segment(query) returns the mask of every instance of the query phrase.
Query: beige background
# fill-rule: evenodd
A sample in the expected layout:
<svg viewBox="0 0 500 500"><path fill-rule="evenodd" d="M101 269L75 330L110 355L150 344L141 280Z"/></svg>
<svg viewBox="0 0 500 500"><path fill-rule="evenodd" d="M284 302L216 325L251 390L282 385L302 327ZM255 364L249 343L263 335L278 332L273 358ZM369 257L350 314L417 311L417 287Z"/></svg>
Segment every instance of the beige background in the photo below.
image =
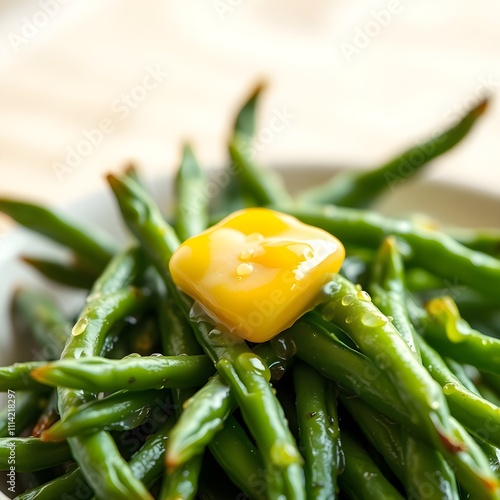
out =
<svg viewBox="0 0 500 500"><path fill-rule="evenodd" d="M203 164L218 165L225 157L225 142L234 110L253 84L263 78L270 84L261 114L261 137L256 145L262 161L307 165L311 163L371 165L450 123L465 107L486 92L498 93L500 82L500 4L495 0L392 0L388 1L318 0L224 0L218 1L50 0L30 1L2 0L0 10L0 192L60 203L81 196L103 182L101 174L133 160L150 175L175 168L181 142L192 141ZM461 147L436 162L427 175L479 187L500 195L499 151L500 103L497 97L484 120ZM102 123L113 129L89 150L82 143L87 133ZM61 175L56 175L54 164L66 164L68 150L79 147L87 154ZM151 90L136 89L153 67L165 73ZM285 112L294 116L278 127L273 116ZM135 95L138 100L123 107L123 95ZM345 55L348 45L359 47L349 58ZM280 129L269 135L271 124Z"/></svg>

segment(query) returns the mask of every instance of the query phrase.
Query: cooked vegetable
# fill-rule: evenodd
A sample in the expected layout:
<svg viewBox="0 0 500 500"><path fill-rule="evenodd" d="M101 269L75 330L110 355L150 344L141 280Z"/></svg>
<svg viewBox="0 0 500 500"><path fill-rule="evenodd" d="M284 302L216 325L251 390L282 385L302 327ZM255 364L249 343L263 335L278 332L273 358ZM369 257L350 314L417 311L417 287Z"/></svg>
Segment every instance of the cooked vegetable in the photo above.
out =
<svg viewBox="0 0 500 500"><path fill-rule="evenodd" d="M0 368L0 390L7 393L7 407L0 420L0 466L8 471L14 453L17 471L36 472L36 486L18 496L25 500L75 497L117 499L251 498L259 500L356 498L457 500L463 498L500 499L500 355L498 334L500 271L498 230L445 230L410 219L392 219L373 212L330 205L367 206L384 190L403 165L412 164L412 173L460 142L485 110L486 100L473 108L455 126L373 171L351 172L293 199L276 173L265 171L251 155L257 109L263 86L256 87L237 114L229 142L231 161L212 207L211 181L186 145L175 181L175 207L167 222L134 166L108 178L124 221L136 243L120 251L110 239L36 204L0 199L0 210L70 250L69 260L30 257L23 260L52 280L91 291L74 320L70 322L44 290L16 289L11 305L18 338L26 332L38 343L35 359ZM461 286L454 300L445 296L455 282ZM210 218L220 221L207 230ZM35 437L17 437L31 431Z"/></svg>

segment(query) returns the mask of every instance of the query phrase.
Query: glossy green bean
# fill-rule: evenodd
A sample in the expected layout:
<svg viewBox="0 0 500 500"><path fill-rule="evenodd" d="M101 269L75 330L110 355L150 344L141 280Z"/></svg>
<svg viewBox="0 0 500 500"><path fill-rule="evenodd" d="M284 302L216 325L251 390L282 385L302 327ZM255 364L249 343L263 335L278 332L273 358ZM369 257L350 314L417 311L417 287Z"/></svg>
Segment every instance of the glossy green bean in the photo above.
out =
<svg viewBox="0 0 500 500"><path fill-rule="evenodd" d="M9 437L0 439L0 470L10 470L11 465L14 465L16 472L36 471L45 469L62 463L71 459L71 452L66 442L56 443L47 443L38 438L30 437Z"/></svg>
<svg viewBox="0 0 500 500"><path fill-rule="evenodd" d="M364 500L368 498L375 500L402 500L402 496L384 476L368 454L363 448L347 431L343 430L341 435L342 445L345 456L345 468L343 473L339 477L339 482L342 490L346 492L350 498L357 500Z"/></svg>
<svg viewBox="0 0 500 500"><path fill-rule="evenodd" d="M45 384L83 390L91 392L108 391L117 391L123 388L133 391L174 387L198 387L207 381L214 371L213 364L206 356L161 356L141 357L134 354L120 360L113 360L100 357L87 357L76 360L65 360L44 364L32 372L32 377Z"/></svg>
<svg viewBox="0 0 500 500"><path fill-rule="evenodd" d="M304 207L296 208L284 207L284 210L304 222L324 229L333 234L341 240L347 243L363 245L369 248L377 248L388 235L392 235L405 241L411 250L411 260L414 265L421 267L440 277L445 278L452 283L457 282L463 285L467 285L484 293L495 295L500 285L500 260L477 251L471 250L441 232L420 227L408 221L389 218L373 212L332 206Z"/></svg>
<svg viewBox="0 0 500 500"><path fill-rule="evenodd" d="M411 147L381 166L366 170L350 170L334 176L332 180L299 196L299 200L303 203L312 204L334 204L339 206L358 207L366 207L385 191L391 189L418 173L424 166L437 157L445 153L458 144L470 131L478 119L485 112L488 102L485 98L475 105L456 123L442 132L419 144Z"/></svg>
<svg viewBox="0 0 500 500"><path fill-rule="evenodd" d="M337 432L338 419L336 411L333 415L329 412L335 409L335 404L327 408L328 383L317 371L305 364L299 363L294 366L294 384L296 396L296 403L300 437L300 448L303 456L307 499L332 499L337 498L337 476L340 472L339 467L340 444Z"/></svg>
<svg viewBox="0 0 500 500"><path fill-rule="evenodd" d="M90 289L98 276L99 275L96 269L86 267L74 262L65 262L26 256L22 256L21 260L46 278L55 283L75 288Z"/></svg>
<svg viewBox="0 0 500 500"><path fill-rule="evenodd" d="M32 203L4 198L0 198L0 211L10 216L18 223L51 239L58 243L71 249L80 259L88 264L91 268L99 270L109 262L116 249L114 242L105 234L97 228L88 228L72 220L68 219L45 207Z"/></svg>
<svg viewBox="0 0 500 500"><path fill-rule="evenodd" d="M208 205L210 198L206 191L206 181L204 172L201 169L190 146L186 145L183 150L181 163L175 179L175 191L177 199L175 205L175 229L177 234L182 241L190 237L198 234L206 228L208 224Z"/></svg>

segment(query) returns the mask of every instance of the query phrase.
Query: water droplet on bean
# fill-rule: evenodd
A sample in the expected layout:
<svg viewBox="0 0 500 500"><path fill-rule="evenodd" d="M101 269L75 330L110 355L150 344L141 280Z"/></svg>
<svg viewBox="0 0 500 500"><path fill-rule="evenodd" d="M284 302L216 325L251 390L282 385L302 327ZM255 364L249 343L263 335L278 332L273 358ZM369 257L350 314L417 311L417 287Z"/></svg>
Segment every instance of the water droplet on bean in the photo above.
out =
<svg viewBox="0 0 500 500"><path fill-rule="evenodd" d="M379 327L385 325L387 322L387 318L379 314L369 312L362 314L361 321L361 323L364 325L368 327Z"/></svg>
<svg viewBox="0 0 500 500"><path fill-rule="evenodd" d="M354 302L355 298L356 297L352 294L346 294L341 300L341 304L344 306L348 306L352 304Z"/></svg>
<svg viewBox="0 0 500 500"><path fill-rule="evenodd" d="M83 333L86 329L88 325L89 321L87 317L81 317L73 327L71 332L72 336L77 336Z"/></svg>

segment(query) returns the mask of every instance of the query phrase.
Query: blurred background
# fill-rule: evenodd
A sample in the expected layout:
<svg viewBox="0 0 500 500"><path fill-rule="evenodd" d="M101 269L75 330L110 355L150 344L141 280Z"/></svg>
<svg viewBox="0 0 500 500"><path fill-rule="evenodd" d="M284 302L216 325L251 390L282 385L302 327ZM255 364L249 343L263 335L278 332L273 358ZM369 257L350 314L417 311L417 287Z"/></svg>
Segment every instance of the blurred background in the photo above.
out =
<svg viewBox="0 0 500 500"><path fill-rule="evenodd" d="M219 165L226 158L226 142L234 112L256 82L263 80L269 83L260 118L261 129L257 141L258 156L263 162L306 166L311 164L370 166L451 124L466 108L486 94L497 94L500 86L500 4L495 0L376 0L207 0L203 1L133 0L0 0L0 192L63 204L103 185L102 174L133 161L150 176L176 168L182 141L191 140L202 163L210 166ZM425 175L483 189L500 195L499 143L500 101L496 98L485 117L463 144L437 160Z"/></svg>

